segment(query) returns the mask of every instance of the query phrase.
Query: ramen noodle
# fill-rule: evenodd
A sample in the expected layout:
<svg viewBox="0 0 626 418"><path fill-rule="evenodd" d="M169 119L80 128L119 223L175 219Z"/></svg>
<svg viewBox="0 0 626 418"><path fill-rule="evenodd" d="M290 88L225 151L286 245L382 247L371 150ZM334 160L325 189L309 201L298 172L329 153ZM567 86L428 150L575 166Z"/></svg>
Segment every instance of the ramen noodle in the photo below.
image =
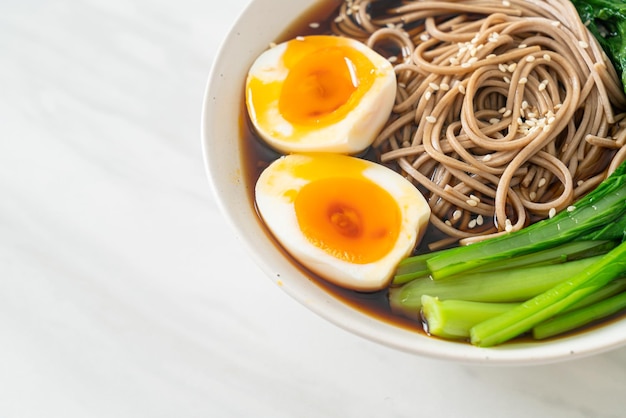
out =
<svg viewBox="0 0 626 418"><path fill-rule="evenodd" d="M330 28L334 34L358 39L384 55L394 64L398 85L396 100L390 119L373 144L379 162L399 170L425 194L432 210L431 223L447 237L433 244L433 249L459 242L463 244L521 228L569 207L574 201L594 188L625 158L626 122L622 113L626 102L618 75L599 45L580 19L573 5L567 0L539 1L506 0L434 1L390 1L356 0L343 2Z"/></svg>

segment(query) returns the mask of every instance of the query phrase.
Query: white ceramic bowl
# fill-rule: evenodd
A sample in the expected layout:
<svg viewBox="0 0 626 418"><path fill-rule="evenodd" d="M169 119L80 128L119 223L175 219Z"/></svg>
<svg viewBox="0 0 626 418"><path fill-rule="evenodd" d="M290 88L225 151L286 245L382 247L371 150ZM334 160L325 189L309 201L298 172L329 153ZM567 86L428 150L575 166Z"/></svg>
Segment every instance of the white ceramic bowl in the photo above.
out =
<svg viewBox="0 0 626 418"><path fill-rule="evenodd" d="M331 295L313 282L287 259L282 251L274 244L256 215L250 197L251 193L242 174L242 154L239 142L243 118L242 103L244 82L248 68L259 54L294 21L320 0L252 0L233 26L220 48L211 69L202 110L202 144L208 175L223 214L230 222L253 258L272 281L292 297L327 320L357 335L403 351L429 357L466 363L478 363L500 365L518 365L547 363L576 358L610 350L626 343L626 318L589 331L546 342L509 343L495 348L478 348L468 344L438 340L388 323L363 313Z"/></svg>

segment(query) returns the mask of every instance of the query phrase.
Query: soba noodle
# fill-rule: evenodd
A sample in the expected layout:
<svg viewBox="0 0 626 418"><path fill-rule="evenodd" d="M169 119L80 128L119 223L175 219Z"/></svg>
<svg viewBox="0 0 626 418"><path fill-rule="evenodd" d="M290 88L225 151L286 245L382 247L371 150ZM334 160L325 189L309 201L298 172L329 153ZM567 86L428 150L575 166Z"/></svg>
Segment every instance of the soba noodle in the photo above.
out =
<svg viewBox="0 0 626 418"><path fill-rule="evenodd" d="M395 167L424 192L432 209L431 222L449 238L434 246L460 242L464 243L523 227L529 223L566 209L578 198L596 187L626 156L626 120L621 113L626 106L626 101L618 76L597 42L583 24L570 0L528 1L524 0L394 1L355 0L344 2L331 29L335 34L359 39L387 56L394 64L398 82L398 92L392 116L374 144L381 162Z"/></svg>

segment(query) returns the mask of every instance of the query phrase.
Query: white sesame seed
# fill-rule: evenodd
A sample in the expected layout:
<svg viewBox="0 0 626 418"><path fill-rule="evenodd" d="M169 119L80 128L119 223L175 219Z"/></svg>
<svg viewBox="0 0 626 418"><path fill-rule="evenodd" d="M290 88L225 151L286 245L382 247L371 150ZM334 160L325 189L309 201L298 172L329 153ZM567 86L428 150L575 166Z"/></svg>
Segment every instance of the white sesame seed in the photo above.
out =
<svg viewBox="0 0 626 418"><path fill-rule="evenodd" d="M589 47L588 43L584 41L579 41L578 43L581 48L585 49Z"/></svg>
<svg viewBox="0 0 626 418"><path fill-rule="evenodd" d="M556 209L554 208L552 208L550 209L548 214L549 218L553 218L556 214Z"/></svg>
<svg viewBox="0 0 626 418"><path fill-rule="evenodd" d="M511 115L512 113L512 111L510 110L506 110L503 115L503 117L507 117Z"/></svg>
<svg viewBox="0 0 626 418"><path fill-rule="evenodd" d="M296 39L298 41L303 41L306 39L302 36L297 36Z"/></svg>
<svg viewBox="0 0 626 418"><path fill-rule="evenodd" d="M472 65L468 62L463 62L461 65L462 68L468 68Z"/></svg>
<svg viewBox="0 0 626 418"><path fill-rule="evenodd" d="M432 92L430 91L426 91L424 95L425 100L429 101L432 95Z"/></svg>
<svg viewBox="0 0 626 418"><path fill-rule="evenodd" d="M527 44L523 44L523 43L519 45L518 48L522 49L527 47Z"/></svg>
<svg viewBox="0 0 626 418"><path fill-rule="evenodd" d="M478 204L479 203L475 200L471 199L467 199L466 202L469 206L476 207Z"/></svg>
<svg viewBox="0 0 626 418"><path fill-rule="evenodd" d="M529 197L531 201L534 201L537 195L536 192L532 191L531 193L530 191Z"/></svg>
<svg viewBox="0 0 626 418"><path fill-rule="evenodd" d="M503 77L504 82L508 84L510 84L511 81L509 77Z"/></svg>
<svg viewBox="0 0 626 418"><path fill-rule="evenodd" d="M501 107L498 111L498 113L503 114L504 114L507 109L505 108L507 107Z"/></svg>
<svg viewBox="0 0 626 418"><path fill-rule="evenodd" d="M426 117L425 120L430 123L435 123L437 120L435 116L430 115Z"/></svg>
<svg viewBox="0 0 626 418"><path fill-rule="evenodd" d="M499 70L502 72L507 72L507 66L504 64L500 63L498 66Z"/></svg>
<svg viewBox="0 0 626 418"><path fill-rule="evenodd" d="M429 86L432 90L436 91L439 90L440 86L433 82L431 82L430 84L429 82Z"/></svg>
<svg viewBox="0 0 626 418"><path fill-rule="evenodd" d="M512 73L514 72L517 66L517 63L514 63L510 64L507 68L508 71Z"/></svg>
<svg viewBox="0 0 626 418"><path fill-rule="evenodd" d="M505 224L505 228L506 232L511 232L513 228L512 224L510 220L511 219L506 219Z"/></svg>
<svg viewBox="0 0 626 418"><path fill-rule="evenodd" d="M474 56L472 57L468 60L468 63L473 64L477 62L478 60L478 58Z"/></svg>
<svg viewBox="0 0 626 418"><path fill-rule="evenodd" d="M575 206L571 205L567 207L567 211L570 212L574 211L576 208Z"/></svg>
<svg viewBox="0 0 626 418"><path fill-rule="evenodd" d="M561 23L558 21L552 21L551 24L552 26L559 27Z"/></svg>
<svg viewBox="0 0 626 418"><path fill-rule="evenodd" d="M309 25L310 28L319 28L320 26L320 24L316 22L311 22Z"/></svg>
<svg viewBox="0 0 626 418"><path fill-rule="evenodd" d="M522 103L522 109L525 110L529 107L529 104L525 99Z"/></svg>
<svg viewBox="0 0 626 418"><path fill-rule="evenodd" d="M551 56L548 54L544 54L543 57L546 61L551 61Z"/></svg>
<svg viewBox="0 0 626 418"><path fill-rule="evenodd" d="M473 219L468 222L468 228L471 229L475 228L477 223L478 222L474 219Z"/></svg>
<svg viewBox="0 0 626 418"><path fill-rule="evenodd" d="M452 226L452 224L450 220L446 220L444 223L449 226Z"/></svg>
<svg viewBox="0 0 626 418"><path fill-rule="evenodd" d="M447 83L441 83L439 86L441 90L446 91L447 91L451 88L450 87Z"/></svg>
<svg viewBox="0 0 626 418"><path fill-rule="evenodd" d="M490 54L485 57L487 59L491 59L496 58L496 54Z"/></svg>
<svg viewBox="0 0 626 418"><path fill-rule="evenodd" d="M338 16L334 19L335 24L336 23L339 23L343 21L344 19L342 15Z"/></svg>
<svg viewBox="0 0 626 418"><path fill-rule="evenodd" d="M503 6L508 7L510 6L510 1L508 0L503 0L502 3Z"/></svg>
<svg viewBox="0 0 626 418"><path fill-rule="evenodd" d="M459 64L459 60L458 59L454 57L450 57L449 60L450 64L453 65L457 65Z"/></svg>
<svg viewBox="0 0 626 418"><path fill-rule="evenodd" d="M483 162L487 162L491 160L492 158L492 154L487 154L483 156L482 159Z"/></svg>
<svg viewBox="0 0 626 418"><path fill-rule="evenodd" d="M391 56L387 58L390 63L394 63L397 62L398 58L397 56Z"/></svg>
<svg viewBox="0 0 626 418"><path fill-rule="evenodd" d="M461 94L465 94L466 92L465 86L463 84L459 84L457 88L458 90Z"/></svg>
<svg viewBox="0 0 626 418"><path fill-rule="evenodd" d="M420 36L420 40L426 42L424 41L428 41L430 39L430 35L426 33L422 33Z"/></svg>
<svg viewBox="0 0 626 418"><path fill-rule="evenodd" d="M577 186L581 186L585 183L584 182L583 180L579 180L577 183Z"/></svg>
<svg viewBox="0 0 626 418"><path fill-rule="evenodd" d="M521 77L518 82L520 84L526 84L528 80L527 77Z"/></svg>
<svg viewBox="0 0 626 418"><path fill-rule="evenodd" d="M461 218L462 214L462 211L457 209L457 210L454 211L452 217L453 215L453 220L457 220Z"/></svg>
<svg viewBox="0 0 626 418"><path fill-rule="evenodd" d="M500 122L500 119L496 118L492 118L489 120L490 124L494 125Z"/></svg>
<svg viewBox="0 0 626 418"><path fill-rule="evenodd" d="M526 59L527 62L531 62L535 61L535 57L531 55L529 56L527 56Z"/></svg>
<svg viewBox="0 0 626 418"><path fill-rule="evenodd" d="M470 199L476 201L476 202L480 202L480 198L479 198L476 196L472 194L470 195Z"/></svg>
<svg viewBox="0 0 626 418"><path fill-rule="evenodd" d="M480 226L483 225L484 221L484 219L482 215L478 215L476 219L477 226L478 225Z"/></svg>

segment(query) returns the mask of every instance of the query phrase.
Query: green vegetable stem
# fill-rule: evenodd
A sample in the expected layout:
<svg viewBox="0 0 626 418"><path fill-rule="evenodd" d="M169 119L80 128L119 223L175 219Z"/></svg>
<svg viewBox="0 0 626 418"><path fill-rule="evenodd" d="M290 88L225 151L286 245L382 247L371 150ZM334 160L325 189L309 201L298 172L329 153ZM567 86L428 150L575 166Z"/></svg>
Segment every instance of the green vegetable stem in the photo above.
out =
<svg viewBox="0 0 626 418"><path fill-rule="evenodd" d="M562 334L566 332L574 330L615 314L626 308L626 293L622 287L618 292L611 292L610 297L604 298L599 298L594 304L587 304L577 309L568 310L547 321L541 323L533 328L532 332L534 339L543 339ZM611 288L616 288L619 286L614 286ZM607 289L612 286L606 286Z"/></svg>
<svg viewBox="0 0 626 418"><path fill-rule="evenodd" d="M470 329L470 336L472 344L487 347L502 343L518 336L530 330L535 326L549 319L583 298L598 290L611 281L626 272L626 242L623 242L590 266L580 271L568 280L500 315L479 323Z"/></svg>
<svg viewBox="0 0 626 418"><path fill-rule="evenodd" d="M576 328L625 308L626 296L620 296L626 289L626 253L626 162L595 189L568 209L551 218L536 223L524 229L470 245L411 257L400 264L388 293L390 305L393 311L417 319L424 319L430 333L446 338L469 338L472 344L487 347L499 344L531 331L536 338L547 338Z"/></svg>
<svg viewBox="0 0 626 418"><path fill-rule="evenodd" d="M479 302L523 302L547 290L570 277L577 272L592 265L601 256L595 256L560 264L542 265L485 272L478 272L437 280L426 277L414 280L401 287L389 289L389 300L391 308L394 312L403 314L408 317L418 318L422 307L422 295L429 295L443 299L452 299Z"/></svg>
<svg viewBox="0 0 626 418"><path fill-rule="evenodd" d="M442 338L455 339L469 339L471 328L479 323L508 311L519 305L519 303L505 303L479 302L459 300L441 300L440 298L427 295L423 295L421 300L422 304L422 316L429 334ZM533 337L538 340L561 334L607 317L626 307L626 278L615 280L578 302L563 310L561 314L538 325L533 328Z"/></svg>

